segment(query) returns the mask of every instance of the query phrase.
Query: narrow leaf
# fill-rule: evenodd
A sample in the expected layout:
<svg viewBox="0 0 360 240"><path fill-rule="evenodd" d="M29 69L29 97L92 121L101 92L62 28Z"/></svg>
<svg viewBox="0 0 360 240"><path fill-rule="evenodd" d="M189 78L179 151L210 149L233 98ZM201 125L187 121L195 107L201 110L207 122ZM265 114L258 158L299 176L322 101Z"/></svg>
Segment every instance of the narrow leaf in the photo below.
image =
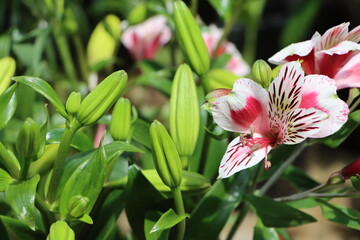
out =
<svg viewBox="0 0 360 240"><path fill-rule="evenodd" d="M4 92L0 95L0 130L5 127L8 122L12 117L15 112L17 105L16 90L17 86L18 85L14 84L11 86Z"/></svg>
<svg viewBox="0 0 360 240"><path fill-rule="evenodd" d="M172 209L170 209L162 215L150 232L150 233L159 232L163 231L164 230L172 228L174 226L186 218L190 217L190 215L189 214L179 215L175 213Z"/></svg>
<svg viewBox="0 0 360 240"><path fill-rule="evenodd" d="M339 224L347 227L355 229L360 230L360 212L357 211L353 209L338 205L330 203L321 199L316 199L317 202L319 202L321 207L324 218L328 220Z"/></svg>
<svg viewBox="0 0 360 240"><path fill-rule="evenodd" d="M170 231L167 230L159 232L152 232L151 234L151 231L155 225L162 215L163 214L159 211L158 211L151 210L147 212L145 217L144 228L146 240L167 240L169 239L169 235L168 237Z"/></svg>
<svg viewBox="0 0 360 240"><path fill-rule="evenodd" d="M14 182L13 181L12 177L4 170L0 168L0 192L2 192L6 190L10 183Z"/></svg>
<svg viewBox="0 0 360 240"><path fill-rule="evenodd" d="M253 206L257 214L265 226L278 228L281 227L293 227L312 222L316 222L316 219L309 215L284 203L277 202L269 198L254 196L256 195L247 195L245 199L249 204Z"/></svg>
<svg viewBox="0 0 360 240"><path fill-rule="evenodd" d="M67 113L66 113L64 104L62 102L54 90L50 85L50 84L43 80L39 78L35 77L24 76L20 76L18 77L14 77L12 78L14 81L22 83L30 87L34 90L40 94L53 104L56 109L59 113L61 115L65 118L67 119L68 117Z"/></svg>

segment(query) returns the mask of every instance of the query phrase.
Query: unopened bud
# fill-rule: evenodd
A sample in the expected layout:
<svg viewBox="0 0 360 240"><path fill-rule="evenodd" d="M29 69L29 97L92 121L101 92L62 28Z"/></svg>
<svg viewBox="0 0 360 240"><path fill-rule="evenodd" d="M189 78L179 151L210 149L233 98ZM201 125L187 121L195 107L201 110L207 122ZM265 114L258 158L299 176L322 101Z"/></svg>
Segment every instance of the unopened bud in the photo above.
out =
<svg viewBox="0 0 360 240"><path fill-rule="evenodd" d="M197 142L200 125L200 114L197 94L195 82L193 77L193 73L187 64L182 64L177 70L173 81L170 102L170 115L169 119L170 123L170 132L180 156L191 156L193 153Z"/></svg>
<svg viewBox="0 0 360 240"><path fill-rule="evenodd" d="M208 92L213 91L213 90L221 88L232 88L235 82L239 77L236 75L226 70L220 69L212 69L201 79L204 87L207 93Z"/></svg>
<svg viewBox="0 0 360 240"><path fill-rule="evenodd" d="M351 179L351 182L353 186L356 190L360 191L360 177L358 174L357 176L353 176L349 179Z"/></svg>
<svg viewBox="0 0 360 240"><path fill-rule="evenodd" d="M156 120L151 124L150 131L150 136L152 140L152 144L154 159L155 166L158 173L164 184L171 188L180 186L182 178L182 167L180 158L175 145L169 134L163 125Z"/></svg>
<svg viewBox="0 0 360 240"><path fill-rule="evenodd" d="M272 78L272 70L270 67L264 60L260 59L255 62L252 67L252 73L254 77L254 80L264 88L267 89L269 86L271 82Z"/></svg>
<svg viewBox="0 0 360 240"><path fill-rule="evenodd" d="M339 171L344 179L348 179L352 177L352 176L356 176L360 175L360 158L346 166Z"/></svg>
<svg viewBox="0 0 360 240"><path fill-rule="evenodd" d="M116 103L113 111L111 120L110 125L110 132L114 140L121 140L123 141L127 139L130 131L131 123L131 104L129 99L125 98L120 98Z"/></svg>
<svg viewBox="0 0 360 240"><path fill-rule="evenodd" d="M90 37L89 42L87 48L87 56L89 65L93 70L97 70L101 68L98 64L103 65L110 61L114 55L118 45L120 42L120 20L116 15L111 14L106 16L106 18L97 25Z"/></svg>
<svg viewBox="0 0 360 240"><path fill-rule="evenodd" d="M11 79L15 72L16 64L14 59L10 57L5 57L1 59L0 60L0 94L4 92L8 87L10 85Z"/></svg>
<svg viewBox="0 0 360 240"><path fill-rule="evenodd" d="M87 208L89 205L89 199L80 195L76 195L72 197L71 197L67 205L68 214L73 217L76 218L78 218L82 216L86 213Z"/></svg>
<svg viewBox="0 0 360 240"><path fill-rule="evenodd" d="M71 116L74 116L78 109L80 105L81 101L81 93L79 92L72 92L69 96L66 102L66 109L67 113Z"/></svg>
<svg viewBox="0 0 360 240"><path fill-rule="evenodd" d="M70 228L66 222L62 221L57 221L51 225L49 234L46 239L47 240L75 240L75 235L74 231Z"/></svg>
<svg viewBox="0 0 360 240"><path fill-rule="evenodd" d="M36 156L36 155L40 148L40 129L38 124L30 118L27 118L24 123L21 129L20 130L17 141L17 151L18 151L20 155L25 156Z"/></svg>
<svg viewBox="0 0 360 240"><path fill-rule="evenodd" d="M81 103L78 110L76 119L84 126L86 125L90 125L97 122L109 109L119 98L126 84L127 80L127 75L125 71L121 70L111 74L107 77L92 91L87 95Z"/></svg>
<svg viewBox="0 0 360 240"><path fill-rule="evenodd" d="M175 28L179 45L186 60L194 71L200 76L205 74L209 69L210 61L209 54L200 29L190 11L184 2L180 1L175 1L174 6L174 16Z"/></svg>
<svg viewBox="0 0 360 240"><path fill-rule="evenodd" d="M229 94L232 90L233 89L217 89L208 93L205 97L205 104L201 108L207 111L211 111L211 108L217 99L223 96L225 96Z"/></svg>
<svg viewBox="0 0 360 240"><path fill-rule="evenodd" d="M130 25L134 25L138 24L142 22L146 19L147 15L147 7L148 9L146 2L140 2L142 3L138 3L130 12L127 18L128 21Z"/></svg>

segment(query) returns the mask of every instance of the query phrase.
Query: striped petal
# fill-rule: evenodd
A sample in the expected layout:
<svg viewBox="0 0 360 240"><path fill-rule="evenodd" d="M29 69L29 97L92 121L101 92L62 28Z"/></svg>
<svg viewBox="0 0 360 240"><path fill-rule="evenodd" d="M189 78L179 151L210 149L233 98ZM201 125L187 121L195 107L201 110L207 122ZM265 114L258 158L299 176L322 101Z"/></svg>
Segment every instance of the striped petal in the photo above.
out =
<svg viewBox="0 0 360 240"><path fill-rule="evenodd" d="M287 62L294 61L299 60L297 59L302 59L307 56L312 52L314 46L312 40L309 40L301 42L297 43L294 43L284 48L268 59L269 62L275 64L283 64Z"/></svg>
<svg viewBox="0 0 360 240"><path fill-rule="evenodd" d="M296 109L290 113L286 122L286 126L283 130L279 132L278 141L282 140L282 144L295 144L299 143L303 141L307 138L316 134L326 126L324 120L329 116L324 112L314 108L309 108L307 109Z"/></svg>
<svg viewBox="0 0 360 240"><path fill-rule="evenodd" d="M345 40L348 35L348 29L349 23L343 23L341 24L336 26L329 29L322 35L320 40L316 43L315 47L317 51L326 50L324 49L329 49L340 43Z"/></svg>
<svg viewBox="0 0 360 240"><path fill-rule="evenodd" d="M329 116L323 120L325 126L316 133L313 134L309 137L315 138L319 138L328 136L334 133L341 128L341 127L347 120L348 115L349 111L347 104L338 97L336 93L336 81L326 76L320 75L309 75L305 77L303 86L302 95L302 101L299 107L305 109L310 108L314 108L319 110L327 114Z"/></svg>
<svg viewBox="0 0 360 240"><path fill-rule="evenodd" d="M274 80L270 85L268 94L269 98L268 107L268 114L270 121L270 128L274 131L283 126L286 122L287 114L295 109L300 105L301 99L301 89L304 77L304 73L299 62L291 62L284 65L283 66Z"/></svg>
<svg viewBox="0 0 360 240"><path fill-rule="evenodd" d="M241 137L237 137L230 143L227 149L225 154L222 159L219 169L219 178L225 178L229 177L235 173L247 168L249 168L255 165L265 158L265 157L271 149L271 146L263 142L262 138L258 138L250 139L251 143L241 139Z"/></svg>
<svg viewBox="0 0 360 240"><path fill-rule="evenodd" d="M213 104L211 109L215 122L222 128L229 131L244 133L250 133L251 126L255 128L255 131L262 129L266 126L266 112L267 94L265 90L252 80L243 78L236 81L232 91L228 95L218 98Z"/></svg>

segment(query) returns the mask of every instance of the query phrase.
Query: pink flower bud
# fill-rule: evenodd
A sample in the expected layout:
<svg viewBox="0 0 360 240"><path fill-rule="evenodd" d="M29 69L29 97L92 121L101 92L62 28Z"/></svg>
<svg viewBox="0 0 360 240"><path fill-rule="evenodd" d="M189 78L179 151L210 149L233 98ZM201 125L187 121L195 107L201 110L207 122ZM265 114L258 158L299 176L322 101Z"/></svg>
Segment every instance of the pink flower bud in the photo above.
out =
<svg viewBox="0 0 360 240"><path fill-rule="evenodd" d="M340 170L341 175L346 179L348 179L354 176L360 175L360 158L357 159L357 160L351 163Z"/></svg>

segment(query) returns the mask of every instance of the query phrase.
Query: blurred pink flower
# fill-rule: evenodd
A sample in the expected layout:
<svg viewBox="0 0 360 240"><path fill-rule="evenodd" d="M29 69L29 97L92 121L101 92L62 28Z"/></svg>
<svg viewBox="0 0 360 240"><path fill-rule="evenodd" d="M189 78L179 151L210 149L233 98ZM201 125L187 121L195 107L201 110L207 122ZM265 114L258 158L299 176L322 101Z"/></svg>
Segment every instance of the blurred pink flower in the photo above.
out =
<svg viewBox="0 0 360 240"><path fill-rule="evenodd" d="M251 79L242 78L236 81L231 92L227 93L223 91L219 94L210 94L212 100L210 109L217 124L224 130L241 133L229 145L219 167L219 178L226 178L237 172L255 165L265 158L265 169L269 168L271 163L267 161L267 155L270 150L281 144L297 144L308 138L320 138L328 136L334 133L346 122L349 111L347 104L337 97L335 81L327 76L319 75L309 75L304 78L304 73L299 62L290 62L283 66L267 91ZM218 99L212 99L218 95Z"/></svg>
<svg viewBox="0 0 360 240"><path fill-rule="evenodd" d="M244 76L250 73L250 68L248 64L243 59L241 54L233 43L227 41L223 41L223 42L220 46L214 54L214 52L223 33L223 30L218 28L214 25L210 25L207 31L203 32L202 34L210 55L217 57L225 53L230 55L231 57L226 65L226 69L235 74L239 76Z"/></svg>
<svg viewBox="0 0 360 240"><path fill-rule="evenodd" d="M300 60L303 68L306 74L322 74L327 76L336 80L337 89L340 89L354 87L360 87L360 44L357 43L360 41L360 25L348 33L349 23L344 23L329 29L321 36L317 31L310 40L292 44L284 48L269 59L269 62L276 64L282 64L291 61Z"/></svg>
<svg viewBox="0 0 360 240"><path fill-rule="evenodd" d="M139 24L132 26L127 27L122 35L121 40L123 44L130 52L135 60L138 61L144 59L153 59L158 49L169 41L171 37L171 29L166 25L167 21L165 17L159 15L157 16L151 17L145 21ZM127 25L127 21L123 21L123 25Z"/></svg>

